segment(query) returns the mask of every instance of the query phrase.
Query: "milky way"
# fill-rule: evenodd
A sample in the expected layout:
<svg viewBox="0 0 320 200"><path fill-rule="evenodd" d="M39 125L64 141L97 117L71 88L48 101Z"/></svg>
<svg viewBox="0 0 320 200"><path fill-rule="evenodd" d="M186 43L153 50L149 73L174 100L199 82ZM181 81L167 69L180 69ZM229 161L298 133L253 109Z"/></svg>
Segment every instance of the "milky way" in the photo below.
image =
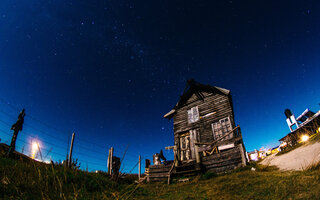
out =
<svg viewBox="0 0 320 200"><path fill-rule="evenodd" d="M75 131L79 137L104 147L96 151L104 152L104 148L115 146L122 154L127 144L131 144L128 151L134 161L139 154L151 158L152 154L173 143L172 121L163 120L163 115L173 107L183 91L187 79L193 78L202 83L220 86L231 90L234 102L236 123L241 125L246 148L250 150L266 145L276 144L278 139L288 132L282 110L288 107L298 114L306 108L319 109L319 88L315 83L319 76L320 29L319 25L320 15L319 3L315 1L136 1L116 0L76 1L1 0L0 6L0 94L4 101L18 108L14 111L5 104L0 104L3 111L16 116L19 109L25 107L27 114L64 131L67 135L60 134L67 141L71 132ZM75 155L90 162L90 157L81 157L81 153L94 155L79 147L75 151ZM26 128L26 132L31 132L44 140L49 139L39 132ZM2 119L11 123L14 119L1 114ZM25 122L34 127L38 124L27 118ZM64 150L55 149L56 153L65 154ZM55 131L48 129L49 135ZM69 145L64 141L63 147ZM101 155L100 160L106 159ZM167 156L172 156L168 151ZM6 136L0 136L7 140Z"/></svg>

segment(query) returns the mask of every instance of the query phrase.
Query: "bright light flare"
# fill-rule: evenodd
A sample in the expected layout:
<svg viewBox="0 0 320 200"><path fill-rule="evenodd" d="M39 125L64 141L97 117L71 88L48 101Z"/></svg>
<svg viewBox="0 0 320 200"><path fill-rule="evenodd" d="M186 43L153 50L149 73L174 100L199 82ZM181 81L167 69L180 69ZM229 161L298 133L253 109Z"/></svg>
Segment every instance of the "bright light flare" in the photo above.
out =
<svg viewBox="0 0 320 200"><path fill-rule="evenodd" d="M304 135L301 137L301 141L304 142L308 141L309 140L309 136L308 135Z"/></svg>
<svg viewBox="0 0 320 200"><path fill-rule="evenodd" d="M33 145L31 147L31 151L32 159L35 159L35 156L39 149L39 143L37 141L33 141L31 145Z"/></svg>
<svg viewBox="0 0 320 200"><path fill-rule="evenodd" d="M284 142L280 144L280 147L283 147L287 145L287 144L288 143Z"/></svg>

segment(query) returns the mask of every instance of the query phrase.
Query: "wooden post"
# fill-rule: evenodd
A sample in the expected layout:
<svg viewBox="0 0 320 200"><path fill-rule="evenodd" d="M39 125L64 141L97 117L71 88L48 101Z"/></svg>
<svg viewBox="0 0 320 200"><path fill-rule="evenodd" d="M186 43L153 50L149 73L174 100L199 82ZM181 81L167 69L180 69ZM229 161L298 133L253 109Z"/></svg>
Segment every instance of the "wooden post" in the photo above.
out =
<svg viewBox="0 0 320 200"><path fill-rule="evenodd" d="M15 124L14 123L11 127L11 131L12 130L14 131L11 142L10 146L7 153L7 157L10 157L15 150L15 147L17 138L19 131L22 131L22 129L24 121L25 113L25 109L23 109L20 113L18 117L18 119Z"/></svg>
<svg viewBox="0 0 320 200"><path fill-rule="evenodd" d="M73 133L72 136L70 148L69 153L68 163L68 167L70 168L72 164L72 155L73 145L74 141L75 133Z"/></svg>
<svg viewBox="0 0 320 200"><path fill-rule="evenodd" d="M138 174L138 178L140 181L141 175L141 157L139 154L139 166L138 171L139 169Z"/></svg>
<svg viewBox="0 0 320 200"><path fill-rule="evenodd" d="M108 172L106 173L110 175L110 149L108 149L108 153L107 164Z"/></svg>
<svg viewBox="0 0 320 200"><path fill-rule="evenodd" d="M196 163L200 163L200 158L198 150L198 145L195 145L195 151Z"/></svg>
<svg viewBox="0 0 320 200"><path fill-rule="evenodd" d="M242 161L242 166L246 166L246 159L244 151L242 144L241 142L238 146L240 150L241 157Z"/></svg>
<svg viewBox="0 0 320 200"><path fill-rule="evenodd" d="M109 159L110 165L110 169L109 173L111 173L108 175L112 175L113 163L113 152L114 150L112 146L110 149L110 161Z"/></svg>
<svg viewBox="0 0 320 200"><path fill-rule="evenodd" d="M177 146L174 146L173 150L174 154L174 163L175 167L178 167L179 165L178 156L177 153L178 155L177 151L178 153Z"/></svg>
<svg viewBox="0 0 320 200"><path fill-rule="evenodd" d="M173 149L174 155L174 163L175 167L177 167L179 162L178 163L177 146L176 145L172 146L165 147L166 151L167 150Z"/></svg>

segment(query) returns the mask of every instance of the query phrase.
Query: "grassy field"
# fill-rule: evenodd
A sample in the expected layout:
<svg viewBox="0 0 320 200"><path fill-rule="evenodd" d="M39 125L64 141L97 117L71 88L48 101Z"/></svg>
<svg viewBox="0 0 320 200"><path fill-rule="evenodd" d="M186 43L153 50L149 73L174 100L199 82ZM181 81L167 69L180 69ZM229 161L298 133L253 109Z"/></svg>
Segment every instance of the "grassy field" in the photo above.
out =
<svg viewBox="0 0 320 200"><path fill-rule="evenodd" d="M257 167L256 171L244 170L222 175L205 180L201 180L201 177L196 177L188 183L178 183L170 185L170 186L162 184L147 184L142 187L145 194L144 196L140 196L135 199L320 199L320 170L310 170L302 172L281 172L275 169Z"/></svg>
<svg viewBox="0 0 320 200"><path fill-rule="evenodd" d="M29 162L18 160L10 159L0 156L0 198L3 199L320 199L320 169L319 165L315 166L311 169L299 172L281 172L274 168L261 166L256 163L252 163L248 166L223 175L207 174L190 179L190 181L185 183L178 183L175 181L170 185L163 183L139 184L134 184L132 179L128 178L117 182L111 180L106 174L100 173L90 173L77 170L73 170L67 169L62 166L55 166L34 162ZM256 171L251 171L251 167L256 168Z"/></svg>

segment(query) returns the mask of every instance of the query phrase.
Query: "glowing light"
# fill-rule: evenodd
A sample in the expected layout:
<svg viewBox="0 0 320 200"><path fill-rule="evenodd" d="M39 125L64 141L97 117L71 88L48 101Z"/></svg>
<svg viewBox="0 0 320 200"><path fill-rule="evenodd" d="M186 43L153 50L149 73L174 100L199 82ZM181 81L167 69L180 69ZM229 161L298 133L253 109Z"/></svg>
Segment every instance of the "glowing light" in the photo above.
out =
<svg viewBox="0 0 320 200"><path fill-rule="evenodd" d="M32 159L34 159L36 154L39 149L39 143L35 141L33 141L31 145L32 145L31 148L31 153L32 157L31 155Z"/></svg>
<svg viewBox="0 0 320 200"><path fill-rule="evenodd" d="M283 147L287 145L287 144L288 143L284 142L280 144L280 147Z"/></svg>
<svg viewBox="0 0 320 200"><path fill-rule="evenodd" d="M304 135L301 137L301 141L304 142L308 141L309 140L309 136L308 135Z"/></svg>
<svg viewBox="0 0 320 200"><path fill-rule="evenodd" d="M52 162L49 160L45 160L42 162L49 164Z"/></svg>
<svg viewBox="0 0 320 200"><path fill-rule="evenodd" d="M254 154L250 154L250 159L254 161L257 161L258 159L258 154L256 153L252 153Z"/></svg>

